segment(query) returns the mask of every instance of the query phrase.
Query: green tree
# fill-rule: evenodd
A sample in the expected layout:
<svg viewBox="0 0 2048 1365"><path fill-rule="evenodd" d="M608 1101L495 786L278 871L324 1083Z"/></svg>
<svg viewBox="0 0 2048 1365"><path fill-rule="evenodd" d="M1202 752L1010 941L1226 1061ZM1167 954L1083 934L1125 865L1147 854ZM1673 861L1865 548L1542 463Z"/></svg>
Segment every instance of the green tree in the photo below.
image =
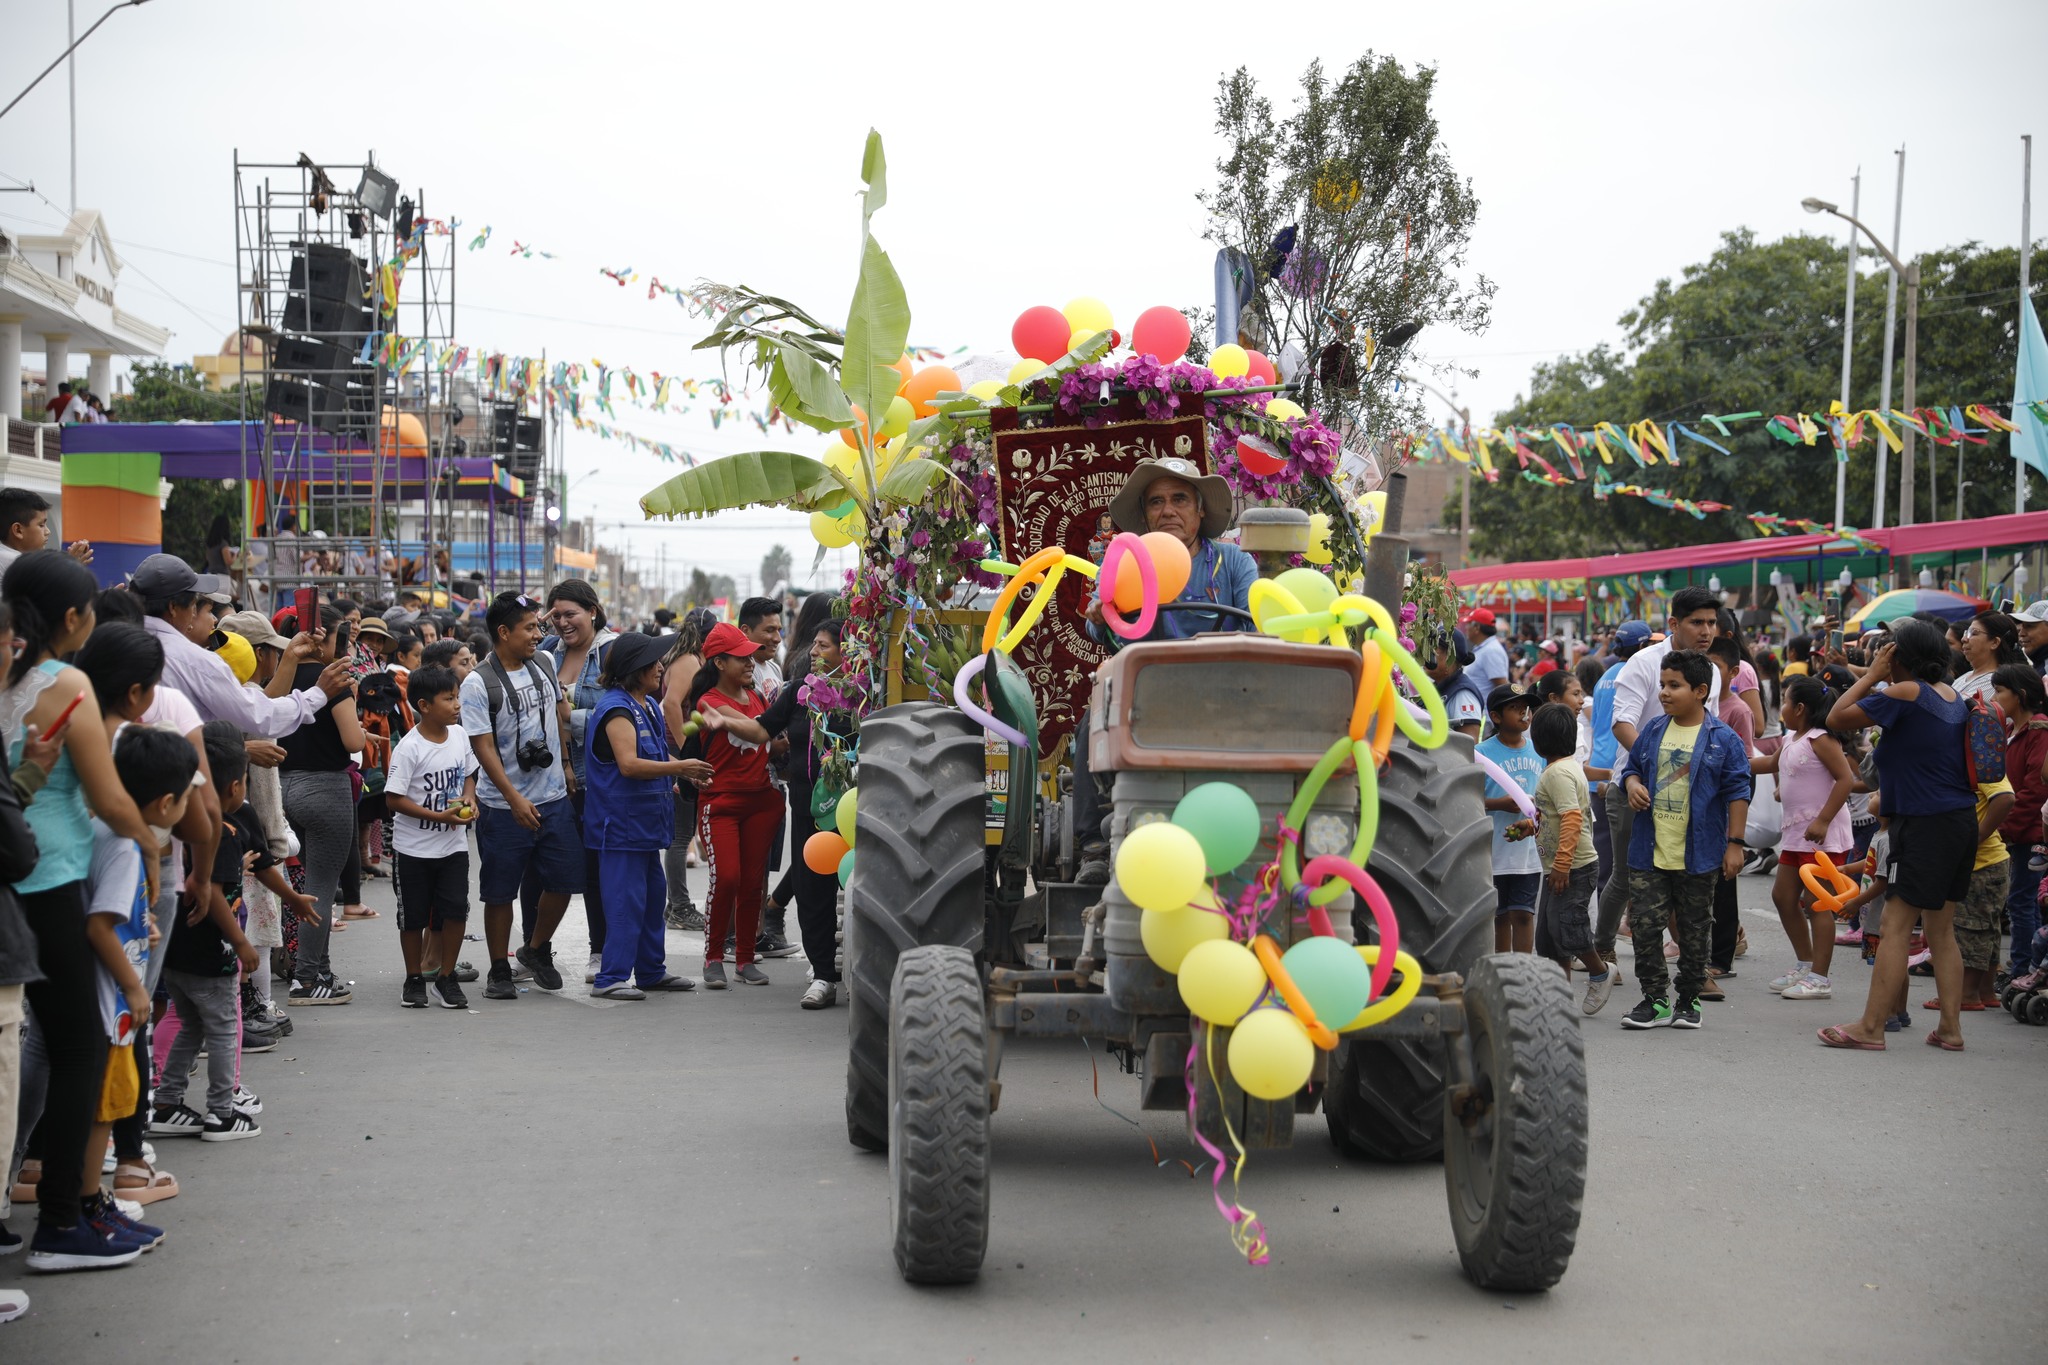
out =
<svg viewBox="0 0 2048 1365"><path fill-rule="evenodd" d="M760 566L760 583L763 594L772 593L776 588L789 582L793 571L793 559L789 550L779 543L772 546L764 556Z"/></svg>
<svg viewBox="0 0 2048 1365"><path fill-rule="evenodd" d="M736 612L739 603L736 582L731 576L719 574L708 574L700 568L692 568L687 584L680 595L684 610L700 607L708 607L723 597Z"/></svg>
<svg viewBox="0 0 2048 1365"><path fill-rule="evenodd" d="M140 360L131 368L131 392L114 397L108 415L118 423L240 420L242 399L234 392L218 392L207 389L192 366ZM207 532L218 516L228 517L232 539L239 544L243 495L238 480L175 479L163 515L163 548L197 566L204 563Z"/></svg>
<svg viewBox="0 0 2048 1365"><path fill-rule="evenodd" d="M1495 286L1482 275L1467 282L1462 275L1479 204L1469 181L1457 176L1430 108L1436 71L1424 66L1409 72L1395 59L1367 53L1332 81L1318 60L1303 73L1292 112L1277 119L1271 102L1243 67L1219 80L1215 126L1225 143L1214 188L1197 197L1210 216L1204 235L1220 246L1247 252L1258 279L1240 322L1240 334L1269 356L1301 355L1302 402L1370 439L1420 419L1415 389L1394 392L1399 351L1420 328L1444 323L1468 334L1485 330ZM1291 231L1294 249L1282 263L1274 245ZM1367 336L1378 353L1368 365Z"/></svg>
<svg viewBox="0 0 2048 1365"><path fill-rule="evenodd" d="M1498 484L1475 483L1472 496L1474 551L1508 561L1654 548L1754 535L1748 512L1832 521L1836 460L1825 433L1813 447L1786 445L1751 420L1722 438L1697 420L1707 413L1823 413L1840 392L1845 250L1839 241L1802 234L1767 243L1741 229L1728 233L1709 260L1664 280L1619 320L1624 340L1536 366L1529 393L1494 419L1495 428L1630 422L1644 418L1696 427L1730 450L1726 456L1689 440L1678 444L1679 464L1641 468L1624 453L1609 468L1588 448L1585 482L1547 488L1522 479L1516 456L1495 446ZM1974 242L1922 256L1918 397L1922 405L1956 406L2009 400L2016 358L2017 249L1987 249ZM1875 408L1880 393L1885 275L1880 269L1859 278L1852 381L1852 408ZM1994 435L1987 444L1963 447L1966 517L2010 512L2012 476L2006 438ZM1917 520L1947 519L1955 513L1957 450L1918 442ZM1732 507L1703 521L1635 498L1593 496L1595 470L1609 478ZM1874 433L1848 452L1845 520L1856 527L1869 522L1875 478ZM1893 405L1903 406L1902 345L1894 356ZM1892 455L1888 518L1895 516L1899 461ZM2048 252L2036 251L2033 273L2048 280ZM1563 471L1555 445L1530 447ZM1929 460L1936 466L1938 501L1929 505Z"/></svg>

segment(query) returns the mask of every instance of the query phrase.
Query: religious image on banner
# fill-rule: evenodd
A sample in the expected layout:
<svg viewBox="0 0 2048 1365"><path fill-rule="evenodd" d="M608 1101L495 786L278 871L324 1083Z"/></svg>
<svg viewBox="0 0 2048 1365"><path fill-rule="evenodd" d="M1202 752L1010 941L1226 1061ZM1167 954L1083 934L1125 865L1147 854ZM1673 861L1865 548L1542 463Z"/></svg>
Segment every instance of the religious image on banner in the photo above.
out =
<svg viewBox="0 0 2048 1365"><path fill-rule="evenodd" d="M1209 473L1204 418L1198 414L1162 422L1119 422L1105 427L1064 426L994 431L998 520L1004 554L1012 563L1057 544L1070 554L1099 564L1115 531L1107 509L1139 462L1149 459L1182 458ZM1041 753L1049 753L1075 728L1092 688L1095 669L1110 652L1085 634L1085 600L1095 583L1081 574L1068 572L1059 583L1054 604L1012 653L1029 679L1038 704Z"/></svg>

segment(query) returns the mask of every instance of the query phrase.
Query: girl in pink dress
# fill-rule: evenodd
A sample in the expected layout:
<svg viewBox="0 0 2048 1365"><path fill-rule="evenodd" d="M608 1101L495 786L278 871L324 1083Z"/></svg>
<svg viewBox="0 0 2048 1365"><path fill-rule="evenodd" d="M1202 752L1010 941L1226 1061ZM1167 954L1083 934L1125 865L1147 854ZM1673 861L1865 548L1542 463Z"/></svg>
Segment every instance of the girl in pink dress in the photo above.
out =
<svg viewBox="0 0 2048 1365"><path fill-rule="evenodd" d="M1780 713L1786 738L1777 753L1752 758L1754 773L1777 773L1784 821L1772 897L1796 957L1793 968L1770 983L1771 990L1790 1000L1831 999L1830 967L1834 943L1833 914L1801 904L1805 896L1799 869L1815 862L1816 852L1824 852L1838 869L1850 859L1853 843L1848 798L1856 777L1839 739L1822 727L1836 697L1819 679L1801 675L1788 680Z"/></svg>

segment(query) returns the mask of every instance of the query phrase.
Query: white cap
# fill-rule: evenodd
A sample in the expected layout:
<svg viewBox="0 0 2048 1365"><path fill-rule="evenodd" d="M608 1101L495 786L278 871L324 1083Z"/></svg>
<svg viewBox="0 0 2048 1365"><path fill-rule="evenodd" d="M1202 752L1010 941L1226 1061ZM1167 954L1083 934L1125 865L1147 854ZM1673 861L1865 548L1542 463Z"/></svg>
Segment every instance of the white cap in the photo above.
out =
<svg viewBox="0 0 2048 1365"><path fill-rule="evenodd" d="M2048 624L2048 598L2033 603L2022 610L2014 613L2013 617L2016 621L2033 624Z"/></svg>

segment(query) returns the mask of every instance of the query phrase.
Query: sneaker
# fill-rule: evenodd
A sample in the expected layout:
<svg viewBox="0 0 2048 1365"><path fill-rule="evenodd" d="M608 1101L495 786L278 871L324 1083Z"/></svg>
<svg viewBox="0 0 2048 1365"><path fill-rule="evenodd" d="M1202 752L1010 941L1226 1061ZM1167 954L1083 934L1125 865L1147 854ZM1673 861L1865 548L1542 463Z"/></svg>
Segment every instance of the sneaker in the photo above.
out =
<svg viewBox="0 0 2048 1365"><path fill-rule="evenodd" d="M1810 972L1810 968L1800 966L1796 965L1783 974L1772 979L1768 984L1768 988L1772 993L1781 994L1790 987L1802 981Z"/></svg>
<svg viewBox="0 0 2048 1365"><path fill-rule="evenodd" d="M30 1306L30 1297L22 1291L10 1288L0 1288L0 1324L16 1320L25 1314ZM17 1250L21 1244L21 1239L8 1234Z"/></svg>
<svg viewBox="0 0 2048 1365"><path fill-rule="evenodd" d="M261 1028L245 1021L241 1036L240 1051L245 1054L258 1054L273 1050L277 1047L283 1035L280 1031Z"/></svg>
<svg viewBox="0 0 2048 1365"><path fill-rule="evenodd" d="M585 984L594 984L598 973L601 968L601 955L593 952L587 959L584 980Z"/></svg>
<svg viewBox="0 0 2048 1365"><path fill-rule="evenodd" d="M515 952L515 957L511 960L510 968L514 982L530 982L534 979L531 969L518 959Z"/></svg>
<svg viewBox="0 0 2048 1365"><path fill-rule="evenodd" d="M538 988L548 991L560 991L563 987L563 979L553 963L551 943L543 943L538 945L521 946L516 953L519 962L531 971L534 983Z"/></svg>
<svg viewBox="0 0 2048 1365"><path fill-rule="evenodd" d="M1909 968L1921 967L1928 964L1931 960L1931 950L1923 949L1910 954L1907 960Z"/></svg>
<svg viewBox="0 0 2048 1365"><path fill-rule="evenodd" d="M197 1136L204 1130L205 1116L182 1104L157 1106L152 1112L148 1130L151 1136L182 1137Z"/></svg>
<svg viewBox="0 0 2048 1365"><path fill-rule="evenodd" d="M464 983L472 983L480 979L480 974L473 964L466 961L459 961L453 974L455 980Z"/></svg>
<svg viewBox="0 0 2048 1365"><path fill-rule="evenodd" d="M1827 977L1809 972L1799 981L1786 988L1780 994L1782 999L1809 1000L1826 1000L1832 997L1831 983Z"/></svg>
<svg viewBox="0 0 2048 1365"><path fill-rule="evenodd" d="M296 982L290 990L288 999L292 1006L323 1006L348 1004L352 998L350 990L330 974L325 974L315 981L309 982L304 981Z"/></svg>
<svg viewBox="0 0 2048 1365"><path fill-rule="evenodd" d="M792 945L780 934L763 933L757 939L756 948L757 956L761 958L786 958L795 955L799 950L796 946Z"/></svg>
<svg viewBox="0 0 2048 1365"><path fill-rule="evenodd" d="M133 1262L143 1253L138 1240L117 1234L110 1225L96 1224L82 1216L74 1227L63 1230L39 1223L30 1247L27 1263L30 1269L45 1272L57 1272L111 1268Z"/></svg>
<svg viewBox="0 0 2048 1365"><path fill-rule="evenodd" d="M835 983L814 980L799 1001L800 1007L806 1010L816 1010L828 1008L836 1004L837 998Z"/></svg>
<svg viewBox="0 0 2048 1365"><path fill-rule="evenodd" d="M1618 973L1611 968L1604 974L1597 977L1588 977L1585 997L1583 1003L1583 1013L1589 1016L1596 1014L1605 1006L1616 983Z"/></svg>
<svg viewBox="0 0 2048 1365"><path fill-rule="evenodd" d="M676 902L665 905L664 922L666 928L674 930L683 930L688 928L688 918L693 908L688 902Z"/></svg>
<svg viewBox="0 0 2048 1365"><path fill-rule="evenodd" d="M1623 1017L1622 1024L1625 1028L1644 1030L1671 1026L1672 1020L1672 1011L1667 1001L1661 1000L1644 1000Z"/></svg>
<svg viewBox="0 0 2048 1365"><path fill-rule="evenodd" d="M294 1028L294 1024L288 1012L273 1000L265 1003L263 1019L281 1038L290 1036Z"/></svg>
<svg viewBox="0 0 2048 1365"><path fill-rule="evenodd" d="M1860 947L1865 939L1861 927L1838 929L1834 941L1837 946L1853 946Z"/></svg>
<svg viewBox="0 0 2048 1365"><path fill-rule="evenodd" d="M1674 940L1670 940L1665 943L1663 951L1666 958L1670 960L1676 960L1681 954L1680 945Z"/></svg>
<svg viewBox="0 0 2048 1365"><path fill-rule="evenodd" d="M426 982L427 995L430 1002L440 1007L450 1009L467 1009L466 997L455 977L443 974Z"/></svg>
<svg viewBox="0 0 2048 1365"><path fill-rule="evenodd" d="M425 978L420 975L410 975L405 978L402 988L401 1003L403 1008L416 1009L425 1009L429 1007Z"/></svg>
<svg viewBox="0 0 2048 1365"><path fill-rule="evenodd" d="M1884 1026L1886 1033L1900 1032L1911 1026L1911 1015L1902 1013L1887 1019Z"/></svg>
<svg viewBox="0 0 2048 1365"><path fill-rule="evenodd" d="M257 1095L239 1084L234 1087L231 1102L234 1111L254 1116L259 1115L263 1112L263 1103Z"/></svg>
<svg viewBox="0 0 2048 1365"><path fill-rule="evenodd" d="M1699 1030L1702 1026L1702 1015L1699 1006L1699 1000L1695 999L1683 1003L1669 1018L1670 1026L1676 1029Z"/></svg>
<svg viewBox="0 0 2048 1365"><path fill-rule="evenodd" d="M0 1225L0 1256L10 1255L20 1251L25 1244L24 1238L7 1229L4 1225Z"/></svg>
<svg viewBox="0 0 2048 1365"><path fill-rule="evenodd" d="M105 1197L97 1208L87 1212L87 1216L103 1223L139 1242L145 1253L153 1250L165 1240L165 1230L143 1222L119 1206L124 1202Z"/></svg>
<svg viewBox="0 0 2048 1365"><path fill-rule="evenodd" d="M519 993L513 970L507 962L493 962L483 993L484 998L496 1000L517 1000Z"/></svg>
<svg viewBox="0 0 2048 1365"><path fill-rule="evenodd" d="M757 964L751 962L738 968L735 974L738 980L749 985L762 986L770 984L770 980Z"/></svg>
<svg viewBox="0 0 2048 1365"><path fill-rule="evenodd" d="M705 988L709 990L724 990L729 986L722 960L705 963L702 977Z"/></svg>
<svg viewBox="0 0 2048 1365"><path fill-rule="evenodd" d="M592 990L592 995L603 998L625 1000L646 1000L646 992L634 985L629 981L621 981L605 988Z"/></svg>
<svg viewBox="0 0 2048 1365"><path fill-rule="evenodd" d="M232 1111L226 1116L208 1114L204 1121L204 1128L200 1136L203 1142L225 1142L260 1136L262 1131L253 1118L239 1111Z"/></svg>
<svg viewBox="0 0 2048 1365"><path fill-rule="evenodd" d="M698 909L692 908L685 911L678 927L685 932L705 933L708 928L708 922L704 914Z"/></svg>
<svg viewBox="0 0 2048 1365"><path fill-rule="evenodd" d="M1109 880L1110 866L1106 856L1088 858L1081 863L1076 874L1076 884L1098 886L1107 884Z"/></svg>

